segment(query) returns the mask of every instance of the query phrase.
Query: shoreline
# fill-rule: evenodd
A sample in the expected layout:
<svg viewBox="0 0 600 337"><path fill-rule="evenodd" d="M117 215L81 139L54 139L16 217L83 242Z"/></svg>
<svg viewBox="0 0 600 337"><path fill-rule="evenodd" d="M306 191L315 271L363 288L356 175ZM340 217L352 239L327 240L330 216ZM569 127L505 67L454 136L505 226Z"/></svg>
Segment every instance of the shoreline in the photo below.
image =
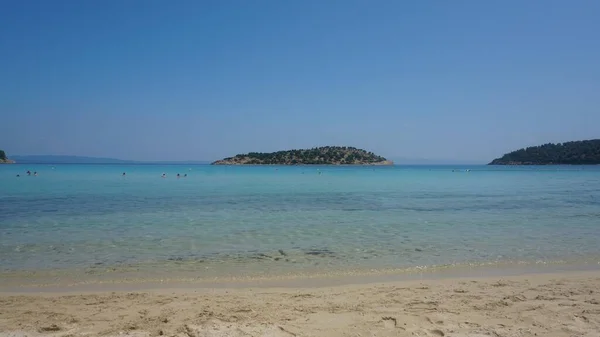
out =
<svg viewBox="0 0 600 337"><path fill-rule="evenodd" d="M0 293L0 337L47 336L63 337L80 335L131 336L370 336L482 337L487 336L574 336L597 337L600 330L600 270L505 276L468 276L441 279L411 280L313 287L173 288L131 291L126 289L119 291L102 290L70 292Z"/></svg>
<svg viewBox="0 0 600 337"><path fill-rule="evenodd" d="M304 287L313 288L387 282L400 282L420 280L442 280L466 277L479 278L575 272L600 272L600 261L594 259L583 261L532 262L465 264L434 266L419 266L396 269L354 269L298 271L290 273L272 274L249 274L227 275L208 277L202 276L202 270L187 271L161 270L152 271L131 269L101 273L90 273L80 270L73 270L4 272L0 273L0 293L26 292L103 291L128 291L176 288L225 288L236 289L252 287L257 288L300 288Z"/></svg>

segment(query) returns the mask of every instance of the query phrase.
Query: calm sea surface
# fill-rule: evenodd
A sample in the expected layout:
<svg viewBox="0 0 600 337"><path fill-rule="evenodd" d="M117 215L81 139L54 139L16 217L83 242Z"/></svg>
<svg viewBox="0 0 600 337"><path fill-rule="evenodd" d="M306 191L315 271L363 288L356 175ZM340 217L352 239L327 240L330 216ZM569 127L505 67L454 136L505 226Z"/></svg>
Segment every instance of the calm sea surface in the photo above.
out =
<svg viewBox="0 0 600 337"><path fill-rule="evenodd" d="M566 261L597 263L600 256L600 167L488 167L484 166L360 167L258 167L122 165L0 165L0 273L58 270L81 270L92 274L120 270L185 272L202 277L303 273L338 270L397 269L417 267L519 263L551 263ZM39 172L37 177L25 175L27 170ZM176 173L189 176L177 179Z"/></svg>

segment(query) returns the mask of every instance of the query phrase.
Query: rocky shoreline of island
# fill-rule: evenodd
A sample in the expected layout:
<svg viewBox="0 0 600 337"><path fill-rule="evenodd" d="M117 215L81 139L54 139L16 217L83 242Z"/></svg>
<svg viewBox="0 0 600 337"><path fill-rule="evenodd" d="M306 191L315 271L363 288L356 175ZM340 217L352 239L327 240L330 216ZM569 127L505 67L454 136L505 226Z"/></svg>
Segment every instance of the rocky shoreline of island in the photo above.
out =
<svg viewBox="0 0 600 337"><path fill-rule="evenodd" d="M8 158L4 150L0 150L0 164L14 164L15 162L15 161Z"/></svg>

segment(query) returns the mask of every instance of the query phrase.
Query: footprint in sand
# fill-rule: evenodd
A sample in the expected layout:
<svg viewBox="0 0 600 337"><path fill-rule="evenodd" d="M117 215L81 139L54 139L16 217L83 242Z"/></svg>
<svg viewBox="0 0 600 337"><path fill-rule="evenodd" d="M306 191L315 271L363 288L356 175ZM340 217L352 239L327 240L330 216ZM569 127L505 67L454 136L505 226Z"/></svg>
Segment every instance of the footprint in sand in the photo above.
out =
<svg viewBox="0 0 600 337"><path fill-rule="evenodd" d="M444 332L438 329L433 329L435 330L430 330L430 334L433 336L436 336L441 337L445 336Z"/></svg>
<svg viewBox="0 0 600 337"><path fill-rule="evenodd" d="M465 327L470 328L477 328L481 327L481 325L477 323L465 321L466 322L458 323L458 326L461 328Z"/></svg>
<svg viewBox="0 0 600 337"><path fill-rule="evenodd" d="M438 329L434 329L432 330L419 330L412 332L413 336L424 337L444 337L445 333L442 331ZM468 336L463 336L466 337Z"/></svg>
<svg viewBox="0 0 600 337"><path fill-rule="evenodd" d="M386 329L392 329L396 327L397 325L397 319L393 317L382 317L382 320Z"/></svg>

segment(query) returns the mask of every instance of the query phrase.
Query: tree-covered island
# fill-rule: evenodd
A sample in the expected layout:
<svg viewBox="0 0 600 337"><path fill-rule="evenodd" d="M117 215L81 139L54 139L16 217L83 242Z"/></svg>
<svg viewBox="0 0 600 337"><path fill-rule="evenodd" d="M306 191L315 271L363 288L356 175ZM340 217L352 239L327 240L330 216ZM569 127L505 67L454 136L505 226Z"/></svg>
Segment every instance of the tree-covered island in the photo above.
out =
<svg viewBox="0 0 600 337"><path fill-rule="evenodd" d="M551 143L538 146L529 147L508 153L501 157L493 160L489 165L591 165L600 164L600 139L594 139L553 144Z"/></svg>
<svg viewBox="0 0 600 337"><path fill-rule="evenodd" d="M9 159L8 158L4 150L0 150L0 164L8 164L13 163L15 162Z"/></svg>
<svg viewBox="0 0 600 337"><path fill-rule="evenodd" d="M326 146L309 149L298 149L268 153L251 152L246 154L241 154L213 162L212 165L393 165L392 161L368 151L352 147L332 146Z"/></svg>

